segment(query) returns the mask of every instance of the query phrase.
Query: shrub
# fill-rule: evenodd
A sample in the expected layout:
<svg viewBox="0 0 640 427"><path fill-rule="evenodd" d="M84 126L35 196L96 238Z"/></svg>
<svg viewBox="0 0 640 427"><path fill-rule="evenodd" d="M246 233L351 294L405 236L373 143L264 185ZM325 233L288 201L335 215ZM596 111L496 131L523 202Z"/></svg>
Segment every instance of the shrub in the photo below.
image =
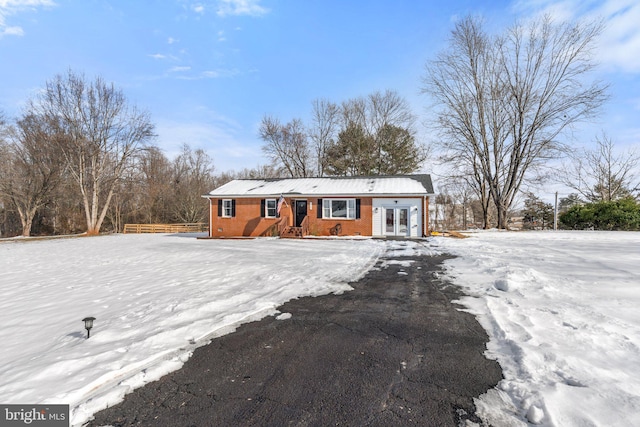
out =
<svg viewBox="0 0 640 427"><path fill-rule="evenodd" d="M640 204L632 197L627 197L616 201L591 203L580 206L574 206L559 217L559 221L564 228L575 229L586 229L591 228L599 230L640 230Z"/></svg>

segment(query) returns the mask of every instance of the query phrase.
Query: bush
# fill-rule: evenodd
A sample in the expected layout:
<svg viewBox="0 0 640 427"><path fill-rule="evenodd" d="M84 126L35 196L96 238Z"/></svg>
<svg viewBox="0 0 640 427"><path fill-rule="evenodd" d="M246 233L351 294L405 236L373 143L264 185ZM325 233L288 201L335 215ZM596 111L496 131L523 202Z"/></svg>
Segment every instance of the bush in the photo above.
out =
<svg viewBox="0 0 640 427"><path fill-rule="evenodd" d="M592 228L598 230L640 230L640 205L632 196L614 201L591 203L580 206L574 206L559 217L560 224L565 228L572 229L587 229Z"/></svg>

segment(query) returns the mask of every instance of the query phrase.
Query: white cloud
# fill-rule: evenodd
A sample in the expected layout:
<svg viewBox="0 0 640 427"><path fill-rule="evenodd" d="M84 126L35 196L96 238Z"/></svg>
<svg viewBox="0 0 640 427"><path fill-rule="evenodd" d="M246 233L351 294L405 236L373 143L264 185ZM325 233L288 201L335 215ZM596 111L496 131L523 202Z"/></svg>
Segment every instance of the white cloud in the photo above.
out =
<svg viewBox="0 0 640 427"><path fill-rule="evenodd" d="M255 137L247 141L241 126L231 118L223 116L205 107L188 107L190 119L182 120L174 118L158 120L156 130L158 135L157 144L169 158L173 158L180 153L183 143L187 143L194 149L202 148L213 157L215 166L217 170L241 169L249 164L257 164L266 162L261 155L261 150L257 147Z"/></svg>
<svg viewBox="0 0 640 427"><path fill-rule="evenodd" d="M207 79L226 78L230 78L240 74L240 72L236 69L219 69L217 70L207 70L197 73L189 75L185 74L180 75L175 77L182 80L198 80ZM187 71L191 70L191 67L175 67L168 71Z"/></svg>
<svg viewBox="0 0 640 427"><path fill-rule="evenodd" d="M218 38L217 39L219 42L226 41L226 37L224 32L223 30L219 30L217 34Z"/></svg>
<svg viewBox="0 0 640 427"><path fill-rule="evenodd" d="M175 66L167 70L171 73L172 72L182 72L191 70L191 67L189 66Z"/></svg>
<svg viewBox="0 0 640 427"><path fill-rule="evenodd" d="M13 35L14 36L23 36L24 32L22 28L18 26L6 27L2 27L4 26L0 25L0 37L7 35L9 36Z"/></svg>
<svg viewBox="0 0 640 427"><path fill-rule="evenodd" d="M217 69L219 70L204 71L201 75L205 78L210 78L229 77L233 77L240 74L240 72L236 69Z"/></svg>
<svg viewBox="0 0 640 427"><path fill-rule="evenodd" d="M167 39L167 43L169 44L173 44L178 42L178 39L172 38L174 37L170 37Z"/></svg>
<svg viewBox="0 0 640 427"><path fill-rule="evenodd" d="M260 0L219 0L217 13L219 16L238 15L260 16L269 12L269 10L259 5Z"/></svg>
<svg viewBox="0 0 640 427"><path fill-rule="evenodd" d="M13 9L15 10L38 7L43 6L53 6L56 4L51 0L0 0L0 11Z"/></svg>
<svg viewBox="0 0 640 427"><path fill-rule="evenodd" d="M635 0L519 0L513 4L515 12L522 15L541 14L549 14L559 21L581 19L604 19L605 28L600 40L600 48L597 57L605 68L631 73L640 72L640 18L640 2Z"/></svg>
<svg viewBox="0 0 640 427"><path fill-rule="evenodd" d="M600 52L601 61L605 64L609 64L624 71L629 73L640 72L640 3L633 1L629 1L627 5L622 5L616 10L602 10L608 15L605 15L607 26L603 35Z"/></svg>
<svg viewBox="0 0 640 427"><path fill-rule="evenodd" d="M216 78L220 77L220 73L217 71L205 71L200 75L205 78Z"/></svg>
<svg viewBox="0 0 640 427"><path fill-rule="evenodd" d="M4 36L20 36L24 35L24 30L19 26L9 26L7 23L7 17L13 15L23 12L36 10L38 8L55 6L55 3L51 0L0 0L0 39Z"/></svg>
<svg viewBox="0 0 640 427"><path fill-rule="evenodd" d="M179 61L179 57L178 57L174 55L158 53L154 53L156 54L148 54L147 56L156 60L163 61L172 61L174 62ZM183 53L185 52L180 52Z"/></svg>
<svg viewBox="0 0 640 427"><path fill-rule="evenodd" d="M197 5L193 5L192 8L193 11L199 14L204 14L205 10L205 8L204 6L200 4L195 4Z"/></svg>

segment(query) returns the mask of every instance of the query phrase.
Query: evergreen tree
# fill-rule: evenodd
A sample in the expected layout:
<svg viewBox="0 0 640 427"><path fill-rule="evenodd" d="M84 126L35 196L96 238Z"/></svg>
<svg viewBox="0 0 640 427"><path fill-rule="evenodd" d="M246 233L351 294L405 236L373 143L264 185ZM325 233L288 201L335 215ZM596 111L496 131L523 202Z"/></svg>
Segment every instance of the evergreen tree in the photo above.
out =
<svg viewBox="0 0 640 427"><path fill-rule="evenodd" d="M541 200L530 192L525 202L525 207L522 212L523 218L523 227L529 229L542 229L549 228L550 225L553 224L554 210L552 205Z"/></svg>

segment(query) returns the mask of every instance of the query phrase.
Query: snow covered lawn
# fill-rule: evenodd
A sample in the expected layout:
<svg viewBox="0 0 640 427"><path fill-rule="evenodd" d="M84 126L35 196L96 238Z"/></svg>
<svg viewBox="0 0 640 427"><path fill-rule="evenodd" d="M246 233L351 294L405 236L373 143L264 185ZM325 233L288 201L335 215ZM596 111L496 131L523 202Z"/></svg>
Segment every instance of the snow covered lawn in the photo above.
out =
<svg viewBox="0 0 640 427"><path fill-rule="evenodd" d="M505 378L499 385L476 402L482 415L496 427L524 425L528 422L545 426L640 426L640 232L480 232L466 240L435 238L432 243L442 251L461 256L447 262L448 276L473 296L463 298L462 303L477 316L490 336L487 355L498 360L503 369Z"/></svg>
<svg viewBox="0 0 640 427"><path fill-rule="evenodd" d="M240 324L276 313L276 307L293 298L339 292L351 289L347 282L357 280L371 268L386 248L382 242L370 240L198 240L192 235L115 235L99 237L0 243L0 403L70 403L72 424L79 425L97 411L120 400L126 392L180 367L196 347L233 330ZM97 317L88 340L82 319L87 316Z"/></svg>
<svg viewBox="0 0 640 427"><path fill-rule="evenodd" d="M195 348L245 322L276 313L275 308L289 299L349 290L347 282L357 280L369 270L380 256L394 257L445 252L460 256L447 262L447 276L471 295L460 300L476 316L491 336L487 354L500 362L506 379L476 401L480 414L496 427L538 424L545 426L640 426L640 233L608 232L482 232L464 240L436 238L426 242L387 242L371 240L196 240L193 235L119 235L99 237L0 243L0 403L70 403L73 425L80 425L96 411L118 401L128 391L180 367ZM81 318L88 316L97 317L91 336L87 341Z"/></svg>

